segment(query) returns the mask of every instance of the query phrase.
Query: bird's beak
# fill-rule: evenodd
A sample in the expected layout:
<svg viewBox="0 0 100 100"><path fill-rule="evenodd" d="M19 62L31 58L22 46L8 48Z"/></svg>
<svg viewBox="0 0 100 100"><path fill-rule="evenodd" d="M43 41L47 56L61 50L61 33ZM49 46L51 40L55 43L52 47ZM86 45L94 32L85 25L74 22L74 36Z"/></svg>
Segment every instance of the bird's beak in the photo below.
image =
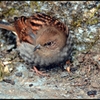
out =
<svg viewBox="0 0 100 100"><path fill-rule="evenodd" d="M39 44L36 46L35 47L33 51L35 52L36 50L41 48L41 45Z"/></svg>

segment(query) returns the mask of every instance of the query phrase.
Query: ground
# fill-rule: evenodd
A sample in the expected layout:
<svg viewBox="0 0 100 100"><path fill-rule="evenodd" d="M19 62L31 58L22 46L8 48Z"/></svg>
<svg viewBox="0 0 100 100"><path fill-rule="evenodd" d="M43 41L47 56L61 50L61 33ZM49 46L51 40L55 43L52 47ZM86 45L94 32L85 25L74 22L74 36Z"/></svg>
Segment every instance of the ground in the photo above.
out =
<svg viewBox="0 0 100 100"><path fill-rule="evenodd" d="M35 9L37 11L42 11L47 12L53 15L54 13L52 12L55 12L56 17L58 17L64 21L65 21L69 28L75 42L74 41L75 50L73 54L73 59L69 66L70 66L71 70L71 72L70 73L58 66L58 67L47 70L42 70L49 74L49 76L40 76L31 70L27 69L29 65L24 62L20 57L16 50L15 44L15 37L11 32L3 30L0 30L0 81L0 98L3 99L27 99L25 98L32 99L52 99L60 99L58 98L65 99L100 99L100 21L99 17L100 11L100 4L96 1L72 1L66 2L68 1L50 2L33 2L29 3L28 1L26 2L7 2L2 1L1 4L2 4L0 12L0 19L3 19L3 15L5 20L9 20L10 21L14 18L10 17L15 15L19 16L23 11L27 16L27 9L30 9L29 12L30 14L32 11L31 9ZM15 9L11 9L11 5L16 8L16 11L14 12ZM30 6L32 7L27 6L28 4L33 5L38 5L36 6ZM10 10L6 11L6 5ZM18 3L21 3L20 4L19 9L18 7ZM20 12L18 12L19 10L20 8ZM24 9L23 7L24 4ZM67 12L66 10L67 7Z"/></svg>

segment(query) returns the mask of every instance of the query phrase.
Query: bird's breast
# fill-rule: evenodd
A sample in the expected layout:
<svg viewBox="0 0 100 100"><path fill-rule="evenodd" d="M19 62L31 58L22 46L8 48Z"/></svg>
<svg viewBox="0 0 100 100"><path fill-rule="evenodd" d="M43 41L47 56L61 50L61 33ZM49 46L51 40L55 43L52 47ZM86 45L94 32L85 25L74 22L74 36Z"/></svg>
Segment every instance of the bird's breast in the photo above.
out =
<svg viewBox="0 0 100 100"><path fill-rule="evenodd" d="M58 48L54 49L48 49L50 48L46 49L40 49L35 52L34 53L34 54L39 56L44 59L46 59L51 58L55 56L56 58L59 54L60 50Z"/></svg>

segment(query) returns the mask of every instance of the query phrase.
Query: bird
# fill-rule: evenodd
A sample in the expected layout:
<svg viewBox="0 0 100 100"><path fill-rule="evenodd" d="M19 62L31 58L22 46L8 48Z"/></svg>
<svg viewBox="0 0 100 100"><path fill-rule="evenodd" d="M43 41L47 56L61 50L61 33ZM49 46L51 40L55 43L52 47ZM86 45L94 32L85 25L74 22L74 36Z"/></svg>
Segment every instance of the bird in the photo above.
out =
<svg viewBox="0 0 100 100"><path fill-rule="evenodd" d="M45 74L44 74L37 69L37 67L45 67L53 65L58 65L61 63L65 62L65 67L67 63L66 62L70 59L71 55L73 42L72 41L71 35L70 35L68 30L68 26L63 23L59 20L54 17L51 16L44 13L38 12L28 17L24 16L19 17L15 17L13 23L9 24L8 23L0 22L0 28L3 28L11 31L15 33L17 37L17 49L20 54L20 55L24 60L32 65L35 71L41 75L47 75Z"/></svg>

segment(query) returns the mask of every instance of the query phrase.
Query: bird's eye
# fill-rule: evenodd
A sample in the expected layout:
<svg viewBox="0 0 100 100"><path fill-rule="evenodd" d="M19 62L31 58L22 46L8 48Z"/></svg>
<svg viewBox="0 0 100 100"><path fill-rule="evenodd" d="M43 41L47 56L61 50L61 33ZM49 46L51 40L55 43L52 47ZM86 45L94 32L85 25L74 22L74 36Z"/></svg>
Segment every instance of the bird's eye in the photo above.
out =
<svg viewBox="0 0 100 100"><path fill-rule="evenodd" d="M53 42L48 42L43 45L45 46L51 46Z"/></svg>
<svg viewBox="0 0 100 100"><path fill-rule="evenodd" d="M47 45L51 45L52 43L53 42L48 42Z"/></svg>

